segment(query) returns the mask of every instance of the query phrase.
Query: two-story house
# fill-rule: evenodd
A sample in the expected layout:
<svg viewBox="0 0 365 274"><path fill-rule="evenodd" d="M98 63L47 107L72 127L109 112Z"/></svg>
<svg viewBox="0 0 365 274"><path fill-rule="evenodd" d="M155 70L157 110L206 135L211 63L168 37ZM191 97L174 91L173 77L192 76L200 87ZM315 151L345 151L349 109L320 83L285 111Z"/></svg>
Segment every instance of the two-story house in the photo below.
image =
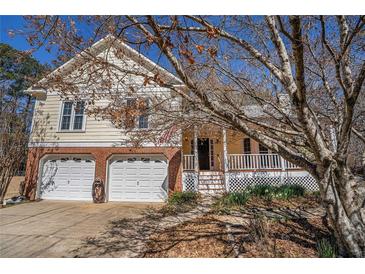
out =
<svg viewBox="0 0 365 274"><path fill-rule="evenodd" d="M272 153L264 146L238 132L215 127L212 135L212 127L187 130L179 133L179 140L169 144L168 140L158 145L146 142L138 146L129 145L127 134L106 119L98 119L86 114L87 101L79 98L77 100L65 99L56 91L34 86L27 90L36 100L30 140L26 174L27 193L30 198L69 200L92 200L92 184L97 177L105 184L106 201L164 201L172 191L199 191L211 193L226 191L238 191L251 184L264 183L274 184L293 183L301 184L309 189L316 189L316 182L307 172L283 159L279 155ZM164 80L178 86L182 84L178 78L124 43L113 39L113 46L122 49L123 56L114 57L113 64L117 66L130 66L158 72ZM106 45L111 42L111 37L106 37L93 45L92 49L95 54L102 55L105 50L111 50ZM135 130L148 128L150 124L147 116L140 116L134 124ZM78 60L76 56L51 74L61 75ZM169 95L170 89L146 85L142 92L158 92ZM142 82L141 76L133 75L131 81ZM96 103L103 104L102 100Z"/></svg>

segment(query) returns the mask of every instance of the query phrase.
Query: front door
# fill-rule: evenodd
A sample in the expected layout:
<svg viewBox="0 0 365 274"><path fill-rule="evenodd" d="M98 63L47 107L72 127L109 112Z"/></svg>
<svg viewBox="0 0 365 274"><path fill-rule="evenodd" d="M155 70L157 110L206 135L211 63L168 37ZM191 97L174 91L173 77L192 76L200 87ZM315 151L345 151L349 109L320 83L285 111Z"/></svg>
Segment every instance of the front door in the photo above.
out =
<svg viewBox="0 0 365 274"><path fill-rule="evenodd" d="M199 162L199 166L200 170L210 170L209 159L209 138L199 138L198 141L198 148Z"/></svg>

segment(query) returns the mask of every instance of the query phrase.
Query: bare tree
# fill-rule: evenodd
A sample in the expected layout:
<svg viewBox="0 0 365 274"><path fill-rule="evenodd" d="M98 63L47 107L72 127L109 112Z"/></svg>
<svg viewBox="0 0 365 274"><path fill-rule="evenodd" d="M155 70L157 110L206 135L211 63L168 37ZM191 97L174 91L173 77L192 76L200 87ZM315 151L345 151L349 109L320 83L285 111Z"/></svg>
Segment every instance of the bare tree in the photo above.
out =
<svg viewBox="0 0 365 274"><path fill-rule="evenodd" d="M0 204L2 205L5 195L12 178L19 170L21 165L25 163L27 152L27 145L31 121L33 101L29 95L23 93L23 90L27 88L45 71L45 67L40 64L27 53L19 51L6 44L0 43Z"/></svg>
<svg viewBox="0 0 365 274"><path fill-rule="evenodd" d="M0 113L0 128L1 132L0 137L0 201L2 206L3 201L9 185L13 176L19 169L21 164L24 160L26 156L27 147L28 135L24 130L24 126L23 121L20 117L15 115L11 112L2 109Z"/></svg>
<svg viewBox="0 0 365 274"><path fill-rule="evenodd" d="M363 141L363 133L354 123L354 113L357 108L360 94L364 95L365 64L364 57L364 16L336 17L312 16L268 16L264 17L232 16L207 17L201 16L105 16L72 18L43 16L27 18L31 31L28 37L30 44L49 47L57 45L59 61L66 61L77 52L79 61L63 70L69 77L60 77L56 72L41 83L46 88L60 91L65 96L83 97L87 93L90 99L89 113L112 120L117 126L128 128L128 118L147 113L155 116L153 131L165 131L175 127L181 129L208 123L240 131L282 156L287 160L306 169L318 182L322 201L336 236L341 252L350 256L365 257L365 174L355 175L348 165L349 145L354 135ZM119 39L143 53L156 52L158 62L174 72L180 81L165 76L164 72L153 66L148 70L134 69L129 66L115 65L115 57L129 64L122 47L117 47ZM109 33L110 57L91 50L84 50L95 41ZM147 105L139 95L139 89L151 88L152 99ZM92 29L94 34L88 37L76 27L81 23ZM125 92L137 97L132 106L120 98ZM156 87L172 89L174 96L165 96L156 91ZM134 138L154 138L145 131L130 135ZM109 104L102 106L96 105L99 98L109 98ZM131 75L141 77L141 83L129 82ZM171 108L176 100L182 102L182 108ZM357 113L361 119L365 118L361 109Z"/></svg>

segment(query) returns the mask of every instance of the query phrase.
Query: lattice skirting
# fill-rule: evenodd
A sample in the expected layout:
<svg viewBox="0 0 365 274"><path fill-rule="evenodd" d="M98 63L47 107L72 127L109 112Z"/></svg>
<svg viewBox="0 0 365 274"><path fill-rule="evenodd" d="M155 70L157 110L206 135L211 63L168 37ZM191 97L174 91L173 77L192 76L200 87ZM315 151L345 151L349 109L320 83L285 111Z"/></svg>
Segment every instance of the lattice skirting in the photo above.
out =
<svg viewBox="0 0 365 274"><path fill-rule="evenodd" d="M228 183L230 192L236 192L244 189L249 186L258 185L269 185L278 186L284 184L294 184L299 185L303 187L309 191L315 191L319 190L318 185L316 181L309 173L301 171L302 172L237 172L230 172L228 175Z"/></svg>
<svg viewBox="0 0 365 274"><path fill-rule="evenodd" d="M198 189L198 177L197 173L193 172L188 172L184 171L182 175L183 181L183 191L197 191Z"/></svg>

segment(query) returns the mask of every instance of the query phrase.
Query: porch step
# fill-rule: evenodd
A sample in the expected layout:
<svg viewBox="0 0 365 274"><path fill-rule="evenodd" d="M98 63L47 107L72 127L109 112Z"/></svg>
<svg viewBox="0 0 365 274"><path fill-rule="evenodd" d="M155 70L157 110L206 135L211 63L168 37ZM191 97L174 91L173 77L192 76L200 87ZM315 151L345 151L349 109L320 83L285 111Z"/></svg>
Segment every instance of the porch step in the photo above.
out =
<svg viewBox="0 0 365 274"><path fill-rule="evenodd" d="M199 175L223 175L223 172L221 171L199 171Z"/></svg>
<svg viewBox="0 0 365 274"><path fill-rule="evenodd" d="M208 177L203 177L199 176L199 181L204 182L219 182L224 181L224 177L212 177L206 178Z"/></svg>
<svg viewBox="0 0 365 274"><path fill-rule="evenodd" d="M225 187L226 186L222 183L205 184L203 184L199 183L198 186L199 189L208 189L212 188L210 189L220 188L224 189Z"/></svg>
<svg viewBox="0 0 365 274"><path fill-rule="evenodd" d="M199 174L199 180L223 180L224 177L223 172L215 171L200 171Z"/></svg>
<svg viewBox="0 0 365 274"><path fill-rule="evenodd" d="M213 196L216 195L220 195L226 192L224 191L226 190L199 190L200 193L204 195L209 195Z"/></svg>
<svg viewBox="0 0 365 274"><path fill-rule="evenodd" d="M223 180L223 175L199 175L199 179L204 180Z"/></svg>
<svg viewBox="0 0 365 274"><path fill-rule="evenodd" d="M199 178L198 189L200 193L205 194L220 194L225 192L224 177L224 176L223 172L217 171L200 171L199 174Z"/></svg>

